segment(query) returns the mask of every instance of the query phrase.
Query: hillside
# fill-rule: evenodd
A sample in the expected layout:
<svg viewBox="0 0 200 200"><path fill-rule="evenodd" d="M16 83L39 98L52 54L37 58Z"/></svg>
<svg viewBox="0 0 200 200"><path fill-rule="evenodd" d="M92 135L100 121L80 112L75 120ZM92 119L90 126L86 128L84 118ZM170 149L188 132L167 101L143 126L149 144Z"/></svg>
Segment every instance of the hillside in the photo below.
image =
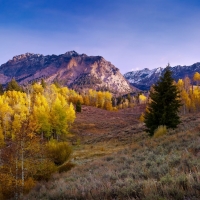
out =
<svg viewBox="0 0 200 200"><path fill-rule="evenodd" d="M200 149L199 144L200 138L199 131L200 113L193 115L189 114L182 117L182 122L177 130L171 130L164 136L157 138L149 138L144 131L143 126L138 120L139 114L145 107L136 107L132 109L121 110L118 112L111 112L91 107L84 107L82 113L79 113L71 131L75 135L70 139L74 147L74 152L71 158L71 162L77 165L71 171L60 174L54 174L48 182L42 182L37 185L25 199L117 199L148 199L146 200L159 199L169 200L180 199L197 200L200 195Z"/></svg>
<svg viewBox="0 0 200 200"><path fill-rule="evenodd" d="M165 69L160 67L159 68L151 69L146 68L142 70L127 72L124 76L130 83L132 85L142 90L149 90L150 86L156 82L160 76L164 73ZM200 72L200 64L199 62L189 66L181 66L179 65L174 67L170 67L170 69L173 73L173 78L177 81L179 80L177 79L182 79L186 77L187 75L192 81L193 76L195 72Z"/></svg>
<svg viewBox="0 0 200 200"><path fill-rule="evenodd" d="M113 65L100 56L88 56L85 54L79 54L74 51L69 51L64 54L58 55L50 55L44 56L40 54L36 54L28 53L20 55L14 57L6 63L0 66L0 83L5 84L10 81L13 77L21 84L25 84L44 79L47 83L51 83L55 81L58 81L64 85L78 90L90 88L98 90L103 90L107 89L114 93L127 93L135 90L135 88L130 86L130 85L120 72L118 68Z"/></svg>

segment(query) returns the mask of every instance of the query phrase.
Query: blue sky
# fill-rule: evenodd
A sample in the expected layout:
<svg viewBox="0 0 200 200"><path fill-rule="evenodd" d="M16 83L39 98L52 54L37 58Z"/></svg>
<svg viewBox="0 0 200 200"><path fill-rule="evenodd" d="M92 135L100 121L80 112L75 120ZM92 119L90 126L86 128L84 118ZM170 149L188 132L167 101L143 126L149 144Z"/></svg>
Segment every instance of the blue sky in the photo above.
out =
<svg viewBox="0 0 200 200"><path fill-rule="evenodd" d="M169 61L172 66L179 65L190 65L196 62L200 62L200 0L36 0L32 1L26 0L0 0L0 64L3 64L14 56L28 52L44 54L61 54L66 52L72 50L89 55L100 55L120 69L123 74L134 69L165 67Z"/></svg>

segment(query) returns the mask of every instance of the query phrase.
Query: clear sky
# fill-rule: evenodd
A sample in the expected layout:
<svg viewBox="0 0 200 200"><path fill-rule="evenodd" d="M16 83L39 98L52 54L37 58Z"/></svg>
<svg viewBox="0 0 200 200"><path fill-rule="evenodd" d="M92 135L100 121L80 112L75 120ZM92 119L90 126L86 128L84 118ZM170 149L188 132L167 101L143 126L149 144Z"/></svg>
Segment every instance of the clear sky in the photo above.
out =
<svg viewBox="0 0 200 200"><path fill-rule="evenodd" d="M89 55L100 55L120 69L123 74L134 69L165 67L169 61L172 66L179 65L190 65L196 62L200 62L200 0L30 0L0 0L0 64L3 64L14 56L28 52L33 53L39 53L44 55L51 54L62 54L68 51L72 50Z"/></svg>

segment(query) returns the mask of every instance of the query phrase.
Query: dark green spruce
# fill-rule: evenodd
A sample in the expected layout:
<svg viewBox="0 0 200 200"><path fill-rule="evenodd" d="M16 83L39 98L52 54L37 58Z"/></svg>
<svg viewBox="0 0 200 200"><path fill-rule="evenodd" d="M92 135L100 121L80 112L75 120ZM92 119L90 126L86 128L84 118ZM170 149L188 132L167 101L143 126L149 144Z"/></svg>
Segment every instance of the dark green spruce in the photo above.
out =
<svg viewBox="0 0 200 200"><path fill-rule="evenodd" d="M13 78L8 84L6 88L6 91L22 91L22 89L15 79Z"/></svg>
<svg viewBox="0 0 200 200"><path fill-rule="evenodd" d="M0 94L1 96L4 92L3 86L4 85L0 84Z"/></svg>
<svg viewBox="0 0 200 200"><path fill-rule="evenodd" d="M76 104L76 112L81 112L81 103L79 99Z"/></svg>
<svg viewBox="0 0 200 200"><path fill-rule="evenodd" d="M181 103L178 97L179 97L179 93L177 88L172 77L172 73L169 68L168 64L164 73L155 85L153 85L151 92L150 90L149 102L147 106L148 109L145 113L144 118L145 118L144 122L147 128L146 131L149 132L150 136L153 136L155 129L157 129L159 125L164 125L168 128L170 128L175 129L180 122L180 118L178 114Z"/></svg>
<svg viewBox="0 0 200 200"><path fill-rule="evenodd" d="M41 79L41 84L43 88L46 88L47 85L45 81L43 80L45 79Z"/></svg>

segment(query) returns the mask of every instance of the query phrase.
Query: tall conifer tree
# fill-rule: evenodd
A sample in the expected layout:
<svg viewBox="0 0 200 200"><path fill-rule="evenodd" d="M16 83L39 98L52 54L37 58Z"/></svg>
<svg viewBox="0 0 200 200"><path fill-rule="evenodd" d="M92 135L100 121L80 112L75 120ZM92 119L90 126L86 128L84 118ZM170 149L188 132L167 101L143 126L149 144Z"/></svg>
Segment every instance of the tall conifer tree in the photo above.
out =
<svg viewBox="0 0 200 200"><path fill-rule="evenodd" d="M3 86L4 85L0 84L0 94L1 96L4 92Z"/></svg>
<svg viewBox="0 0 200 200"><path fill-rule="evenodd" d="M168 128L176 128L179 123L180 123L180 119L178 114L181 103L178 97L179 97L179 93L177 88L172 77L172 73L169 68L169 63L163 75L163 76L160 77L159 81L155 84L150 92L150 98L144 117L144 122L147 128L146 131L150 133L150 136L153 136L155 129L157 129L159 125L164 125Z"/></svg>
<svg viewBox="0 0 200 200"><path fill-rule="evenodd" d="M12 78L12 79L8 84L6 88L7 91L22 91L22 89L14 78Z"/></svg>
<svg viewBox="0 0 200 200"><path fill-rule="evenodd" d="M79 99L76 104L76 112L81 112L81 103Z"/></svg>

